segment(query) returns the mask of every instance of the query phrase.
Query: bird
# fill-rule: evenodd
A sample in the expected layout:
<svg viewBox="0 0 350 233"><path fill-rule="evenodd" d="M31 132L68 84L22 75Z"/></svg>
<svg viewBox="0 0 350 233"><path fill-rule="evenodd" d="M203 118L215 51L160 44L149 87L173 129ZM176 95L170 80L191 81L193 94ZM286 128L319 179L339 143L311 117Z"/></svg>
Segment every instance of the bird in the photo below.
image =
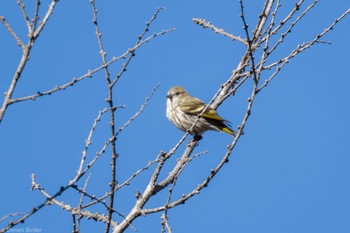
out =
<svg viewBox="0 0 350 233"><path fill-rule="evenodd" d="M179 86L174 86L169 89L167 93L166 110L166 115L169 120L179 129L186 132L187 130L191 134L200 138L202 138L202 134L208 130L212 130L224 132L230 135L235 136L235 132L230 126L231 123L218 115L216 110L209 106L206 109L202 114L202 112L206 106L204 102L197 98L193 97L187 93L183 87ZM191 126L195 123L198 118L198 121L190 131Z"/></svg>

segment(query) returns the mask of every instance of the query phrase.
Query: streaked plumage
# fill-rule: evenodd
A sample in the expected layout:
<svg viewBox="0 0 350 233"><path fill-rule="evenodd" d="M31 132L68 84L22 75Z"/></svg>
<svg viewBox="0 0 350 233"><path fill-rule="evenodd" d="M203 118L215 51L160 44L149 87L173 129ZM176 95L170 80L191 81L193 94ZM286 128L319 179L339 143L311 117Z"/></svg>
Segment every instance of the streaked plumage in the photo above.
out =
<svg viewBox="0 0 350 233"><path fill-rule="evenodd" d="M191 128L191 127L196 120L198 116L203 110L206 106L206 104L197 98L190 96L183 88L179 86L174 87L170 88L167 94L167 103L166 116L175 126L181 130L186 131ZM229 126L229 122L218 115L215 109L208 107L202 115L190 133L194 135L201 135L208 130L212 130L221 131L231 135L235 134L233 130Z"/></svg>

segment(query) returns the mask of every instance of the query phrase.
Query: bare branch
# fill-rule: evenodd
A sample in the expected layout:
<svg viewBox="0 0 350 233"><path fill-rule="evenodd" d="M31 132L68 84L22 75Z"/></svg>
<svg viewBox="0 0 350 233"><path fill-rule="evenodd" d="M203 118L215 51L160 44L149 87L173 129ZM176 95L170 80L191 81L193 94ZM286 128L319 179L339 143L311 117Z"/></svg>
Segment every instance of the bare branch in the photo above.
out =
<svg viewBox="0 0 350 233"><path fill-rule="evenodd" d="M23 49L25 47L23 43L20 39L12 29L8 23L6 21L4 16L0 16L0 20L3 24L5 27L14 38L17 43L17 45L18 45Z"/></svg>
<svg viewBox="0 0 350 233"><path fill-rule="evenodd" d="M53 13L54 7L58 0L53 0L51 3L49 8L44 18L43 22L41 22L38 28L35 33L31 33L31 29L28 29L30 37L28 43L24 46L23 44L16 35L7 24L4 19L4 17L0 18L4 25L15 38L17 42L22 48L22 56L19 64L13 76L12 81L6 93L5 94L5 98L2 106L0 110L0 124L8 107L8 106L14 102L11 98L20 77L26 64L29 59L30 52L34 43L48 20L50 15ZM18 2L21 8L25 18L28 23L29 21L29 28L31 28L28 16L21 1Z"/></svg>
<svg viewBox="0 0 350 233"><path fill-rule="evenodd" d="M183 169L183 164L187 159L190 155L197 144L199 142L193 138L187 145L186 150L176 164L173 170L169 173L168 177L161 182L157 184L157 180L160 172L163 166L165 161L169 158L169 154L162 154L160 158L158 165L154 171L152 176L146 188L142 194L140 194L133 208L123 221L118 224L114 229L113 233L123 232L128 226L131 223L139 216L144 214L144 210L142 209L149 199L157 193L162 190L166 187L172 182L173 182L175 178L177 173Z"/></svg>
<svg viewBox="0 0 350 233"><path fill-rule="evenodd" d="M37 23L40 17L39 16L39 6L41 5L40 0L36 0L35 8L35 12L34 17L32 21L32 31L34 31L36 29L37 25Z"/></svg>
<svg viewBox="0 0 350 233"><path fill-rule="evenodd" d="M52 0L50 5L49 6L48 10L47 10L45 15L43 19L39 24L38 29L37 27L34 33L32 37L36 39L39 35L48 21L51 15L52 15L57 2L59 1L57 0ZM33 29L34 31L34 28Z"/></svg>
<svg viewBox="0 0 350 233"><path fill-rule="evenodd" d="M307 7L305 11L303 11L301 15L297 17L297 19L293 22L291 24L285 32L281 34L280 38L276 43L267 53L267 55L271 54L283 41L286 36L290 33L291 33L292 28L305 16L307 12L311 10L318 2L318 0L315 1ZM294 7L293 12L295 12L300 9L299 8L301 3L300 4L296 4L295 9ZM276 29L280 27L275 27L277 28L270 33L272 33L276 32ZM278 24L281 25L281 24L282 23ZM302 2L301 0L300 2ZM288 17L287 18L288 20Z"/></svg>
<svg viewBox="0 0 350 233"><path fill-rule="evenodd" d="M336 18L332 24L322 32L316 35L314 39L310 41L297 46L288 56L281 59L280 60L273 63L262 68L266 69L270 69L276 66L277 66L275 72L267 79L264 82L258 89L257 91L260 92L263 88L267 86L272 79L276 77L276 76L282 68L285 65L293 58L297 55L306 50L316 43L322 43L329 44L329 42L327 42L320 40L323 36L333 29L335 25L339 22L346 16L350 13L350 7L348 10L343 13L340 17Z"/></svg>
<svg viewBox="0 0 350 233"><path fill-rule="evenodd" d="M125 218L125 216L121 213L113 209L110 209L110 208L106 202L102 197L98 198L94 195L92 195L88 193L83 189L81 189L74 185L74 186L71 187L80 193L84 196L89 198L94 201L92 201L92 202L88 204L82 205L76 208L79 209L85 209L90 206L92 206L92 203L96 204L97 203L102 204L107 210L111 210L112 212L116 213L123 218Z"/></svg>
<svg viewBox="0 0 350 233"><path fill-rule="evenodd" d="M9 218L14 217L19 215L23 215L23 213L21 212L17 212L19 213L11 213L4 216L0 218L0 222L1 222Z"/></svg>
<svg viewBox="0 0 350 233"><path fill-rule="evenodd" d="M73 232L80 232L80 220L82 217L83 216L79 215L72 214L73 220ZM81 193L81 196L79 201L78 208L80 210L82 210L82 206L86 191L88 183L90 179L91 175L91 173L90 173L87 178L83 187L83 193ZM76 216L78 216L77 221L79 222L76 222Z"/></svg>
<svg viewBox="0 0 350 233"><path fill-rule="evenodd" d="M164 212L161 217L162 221L162 228L161 233L163 233L167 231L168 233L172 233L172 230L170 226L169 225L168 221L168 217Z"/></svg>
<svg viewBox="0 0 350 233"><path fill-rule="evenodd" d="M215 27L211 22L208 22L204 20L206 19L193 18L192 20L197 24L203 27L204 28L209 28L215 32L215 33L220 34L231 39L231 40L235 40L240 42L247 46L248 45L246 40L241 38L240 36L236 36L232 34L225 32L224 29Z"/></svg>
<svg viewBox="0 0 350 233"><path fill-rule="evenodd" d="M267 11L262 17L260 17L261 22L257 24L259 25L261 24L260 28L258 27L256 28L254 33L253 34L253 38L251 41L250 36L248 30L248 26L245 19L244 13L243 0L239 0L241 13L240 15L243 23L243 28L246 34L247 41L248 45L248 50L247 52L249 55L250 60L253 68L252 70L254 77L254 82L257 83L258 83L260 74L256 72L255 67L255 62L253 53L254 53L253 49L253 45L254 41L258 38L261 31L263 27L264 22L265 22L267 17L265 16L269 14ZM264 3L266 3L264 9L264 11L271 8L267 2ZM273 1L269 1L269 3L271 2Z"/></svg>
<svg viewBox="0 0 350 233"><path fill-rule="evenodd" d="M105 233L109 233L112 220L114 200L114 194L113 190L115 189L116 181L116 163L117 155L115 141L116 143L115 130L116 132L115 125L115 112L113 109L110 113L110 127L111 139L110 141L112 149L111 168L111 178L110 187L111 193L109 201L108 216L108 220L106 224ZM89 0L92 6L93 14L93 22L95 26L96 35L100 50L101 60L102 58L103 65L106 65L106 54L101 37L101 34L97 18L97 11L94 0ZM108 87L108 95L106 99L107 103L112 110L114 107L113 96L113 92L111 84L110 71L109 73L108 65L104 67L105 72L105 76Z"/></svg>
<svg viewBox="0 0 350 233"><path fill-rule="evenodd" d="M30 35L33 30L31 26L31 24L27 13L25 9L25 4L23 4L22 0L18 0L18 4L20 7L24 17L24 19L26 23L28 31L28 35Z"/></svg>
<svg viewBox="0 0 350 233"><path fill-rule="evenodd" d="M20 218L15 221L11 222L5 227L1 229L0 230L1 232L5 232L11 228L17 225L22 223L27 219L40 210L44 207L51 204L51 198L47 198L47 199L36 207L32 208L32 210L31 210L25 214ZM31 179L32 177L32 189L30 190L41 190L40 185L35 182L35 174L32 174ZM61 187L60 190L53 195L52 198L55 198L61 195L68 187Z"/></svg>
<svg viewBox="0 0 350 233"><path fill-rule="evenodd" d="M274 29L274 30L271 31L270 35L273 35L277 33L287 22L293 18L294 14L300 10L300 6L303 4L304 0L301 0L297 3L295 3L294 7L286 17L281 21L279 23ZM319 0L314 1L316 2ZM276 13L276 12L277 11L273 12Z"/></svg>
<svg viewBox="0 0 350 233"><path fill-rule="evenodd" d="M53 89L37 93L29 96L12 99L11 100L9 104L30 100L36 100L36 98L48 95L50 95L58 91L64 90L69 87L71 87L75 84L87 78L91 78L94 73L96 73L105 67L110 65L115 62L121 59L125 59L126 57L130 52L131 51L135 51L135 50L151 40L152 39L158 36L164 35L169 32L170 32L176 29L167 29L169 30L164 30L158 33L156 33L137 44L133 47L129 49L121 55L117 57L114 57L107 62L106 64L102 65L99 66L92 70L87 70L89 71L85 74L77 78L73 78L72 81L62 85L54 87Z"/></svg>
<svg viewBox="0 0 350 233"><path fill-rule="evenodd" d="M25 46L23 49L23 52L21 60L19 65L14 75L11 83L8 90L5 94L5 98L3 102L3 104L0 110L0 124L8 107L11 103L11 97L14 91L19 79L22 72L24 68L29 57L30 49Z"/></svg>
<svg viewBox="0 0 350 233"><path fill-rule="evenodd" d="M71 213L71 214L83 216L87 218L88 219L92 219L96 221L99 221L107 223L109 221L107 216L97 213L91 213L91 212L86 210L82 210L79 208L74 208L69 205L65 204L63 201L59 201L55 199L57 198L53 196L51 196L42 188L39 189L39 190L49 201L50 199L50 204L55 204L59 206L63 209ZM117 223L111 222L112 225L114 225Z"/></svg>

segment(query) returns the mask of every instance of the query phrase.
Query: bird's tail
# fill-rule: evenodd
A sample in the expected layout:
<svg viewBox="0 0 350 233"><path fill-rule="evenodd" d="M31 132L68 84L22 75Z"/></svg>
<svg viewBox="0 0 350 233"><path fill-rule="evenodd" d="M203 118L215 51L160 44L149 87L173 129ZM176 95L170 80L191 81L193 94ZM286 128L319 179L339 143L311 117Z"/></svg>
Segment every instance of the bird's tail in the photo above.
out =
<svg viewBox="0 0 350 233"><path fill-rule="evenodd" d="M220 129L221 131L233 136L235 135L235 132L230 128L226 126L224 127L223 127Z"/></svg>

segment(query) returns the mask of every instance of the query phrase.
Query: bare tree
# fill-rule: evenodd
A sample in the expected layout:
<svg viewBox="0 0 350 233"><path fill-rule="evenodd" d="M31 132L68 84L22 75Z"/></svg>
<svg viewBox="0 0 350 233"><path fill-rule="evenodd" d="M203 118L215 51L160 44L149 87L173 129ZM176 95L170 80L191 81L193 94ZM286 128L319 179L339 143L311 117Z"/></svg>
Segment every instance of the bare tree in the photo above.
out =
<svg viewBox="0 0 350 233"><path fill-rule="evenodd" d="M27 13L24 1L18 0L18 6L23 14L28 36L26 39L21 38L4 16L0 16L0 20L22 51L22 56L14 73L10 84L5 94L0 111L0 123L3 123L12 105L22 102L34 100L54 94L94 76L97 72L103 72L107 88L105 96L108 107L100 109L91 125L76 175L60 187L54 192L49 192L40 184L36 180L36 174L32 175L32 190L38 191L45 197L45 201L25 213L8 214L0 220L2 222L13 218L0 231L4 232L15 226L24 222L38 212L53 205L57 205L72 216L73 232L80 232L81 219L100 221L105 224L105 232L122 232L129 228L134 228L133 221L141 216L145 216L162 211L162 232L172 232L171 227L168 221L168 210L177 207L200 193L212 180L228 161L243 132L248 121L257 96L264 91L267 85L277 77L282 68L296 56L318 43L330 44L323 40L324 35L331 31L337 23L341 21L350 13L350 9L346 10L322 31L309 40L298 45L283 55L275 55L287 37L292 36L292 31L313 8L317 4L318 0L313 1L308 5L302 0L295 3L293 8L284 16L279 15L281 8L281 0L265 0L260 11L258 19L254 26L247 25L244 0L239 0L240 18L244 31L243 35L230 33L205 19L194 18L193 22L199 26L225 37L242 46L245 50L239 63L232 70L232 74L220 87L207 106L217 109L221 104L234 96L244 84L250 87L250 93L246 102L246 107L236 134L219 163L214 166L200 184L180 197L173 197L173 191L176 187L177 181L188 164L207 152L193 153L199 142L200 138L194 138L186 142L190 132L185 133L181 139L168 151L160 151L153 159L138 170L133 172L129 178L122 180L117 179L118 171L117 167L118 155L116 142L120 133L126 130L129 125L143 112L159 85L155 87L145 99L139 110L118 129L115 111L126 106L116 104L114 98L119 81L134 58L135 53L148 42L153 42L152 46L156 46L155 37L167 35L175 28L166 29L156 32L150 33L151 27L163 9L159 7L146 23L145 27L136 38L135 44L119 55L108 60L101 29L99 22L100 17L94 0L90 0L92 21L99 49L101 64L94 68L90 68L88 72L66 83L58 85L48 90L21 97L13 97L31 53L37 44L37 40L49 23L55 8L61 2L53 0L48 5L44 15L40 16L39 11L44 7L39 0L33 3L35 7L34 16ZM91 174L91 168L95 166L101 156L110 156L110 171L109 192L97 197L94 191L87 191ZM116 196L118 192L132 183L136 177L144 175L146 170L151 171L151 175L148 180L144 190L140 190L135 193L136 197L129 197L129 201L134 203L132 207L128 212L124 213L115 208ZM88 159L89 150L96 130L100 125L101 120L108 118L109 123L109 136L92 158ZM150 200L159 198L159 192L169 192L163 204L151 208L145 207ZM81 196L78 204L68 203L61 195L68 190L74 191L74 195ZM114 71L119 60L124 60L118 71ZM100 212L93 212L92 209L97 206L104 209ZM170 159L176 152L180 155L176 161ZM180 146L186 144L184 151L180 151ZM165 178L161 178L160 173L167 174ZM283 19L277 21L277 15Z"/></svg>

